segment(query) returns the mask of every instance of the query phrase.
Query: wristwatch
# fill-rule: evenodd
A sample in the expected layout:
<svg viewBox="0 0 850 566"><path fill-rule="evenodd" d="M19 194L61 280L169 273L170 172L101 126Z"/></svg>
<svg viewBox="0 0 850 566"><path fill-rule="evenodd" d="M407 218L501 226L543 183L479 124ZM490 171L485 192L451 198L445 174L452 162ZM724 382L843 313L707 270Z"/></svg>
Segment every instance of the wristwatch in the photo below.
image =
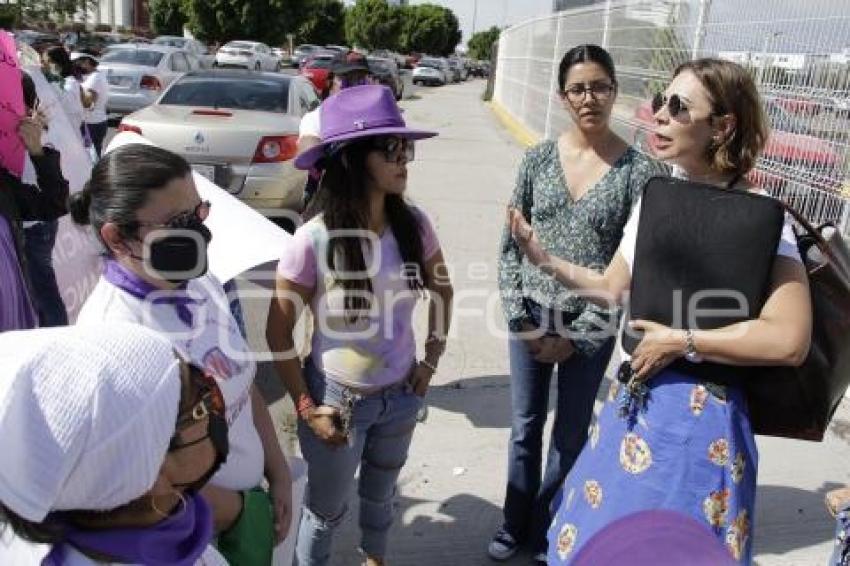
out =
<svg viewBox="0 0 850 566"><path fill-rule="evenodd" d="M697 352L695 344L694 337L692 330L688 329L685 330L686 346L684 358L691 363L701 363L703 360L702 356Z"/></svg>

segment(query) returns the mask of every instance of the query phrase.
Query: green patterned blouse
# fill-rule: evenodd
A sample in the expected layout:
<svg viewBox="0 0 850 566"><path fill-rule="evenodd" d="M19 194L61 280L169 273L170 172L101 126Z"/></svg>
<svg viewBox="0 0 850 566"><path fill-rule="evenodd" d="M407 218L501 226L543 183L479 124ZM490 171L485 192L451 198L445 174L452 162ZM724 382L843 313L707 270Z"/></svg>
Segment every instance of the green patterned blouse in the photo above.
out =
<svg viewBox="0 0 850 566"><path fill-rule="evenodd" d="M533 227L542 244L551 254L582 266L604 271L618 248L624 225L647 180L653 176L665 173L662 165L631 147L626 150L603 177L578 201L574 201L567 188L556 141L547 140L529 149L522 160L511 204L520 210ZM616 324L619 310L609 311L588 303L527 262L506 228L502 237L499 266L499 282L504 313L511 329L516 330L523 320L530 319L524 299L529 299L544 307L578 315L569 327L575 348L584 355L592 355L606 340L604 330Z"/></svg>

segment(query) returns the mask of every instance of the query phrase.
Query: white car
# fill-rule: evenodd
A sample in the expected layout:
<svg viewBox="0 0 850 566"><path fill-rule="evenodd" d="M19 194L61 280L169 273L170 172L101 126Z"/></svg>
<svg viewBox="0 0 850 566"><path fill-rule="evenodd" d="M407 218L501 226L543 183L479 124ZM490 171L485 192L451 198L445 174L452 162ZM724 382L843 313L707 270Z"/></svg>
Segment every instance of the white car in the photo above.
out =
<svg viewBox="0 0 850 566"><path fill-rule="evenodd" d="M276 72L281 70L281 60L273 54L269 46L260 42L246 41L231 41L220 48L216 54L213 66L218 67L237 67L260 71L271 71Z"/></svg>
<svg viewBox="0 0 850 566"><path fill-rule="evenodd" d="M214 59L214 55L210 55L206 45L198 40L184 37L163 35L155 38L152 42L152 44L179 48L191 54L198 62L199 67L205 69L210 67Z"/></svg>
<svg viewBox="0 0 850 566"><path fill-rule="evenodd" d="M413 84L440 85L445 85L450 79L452 72L447 63L444 59L432 58L422 58L413 71Z"/></svg>
<svg viewBox="0 0 850 566"><path fill-rule="evenodd" d="M189 54L181 49L156 45L136 44L121 44L110 47L100 58L99 72L105 73L109 87L109 94L106 111L111 114L128 114L152 104L175 79L185 73L196 69L197 65Z"/></svg>

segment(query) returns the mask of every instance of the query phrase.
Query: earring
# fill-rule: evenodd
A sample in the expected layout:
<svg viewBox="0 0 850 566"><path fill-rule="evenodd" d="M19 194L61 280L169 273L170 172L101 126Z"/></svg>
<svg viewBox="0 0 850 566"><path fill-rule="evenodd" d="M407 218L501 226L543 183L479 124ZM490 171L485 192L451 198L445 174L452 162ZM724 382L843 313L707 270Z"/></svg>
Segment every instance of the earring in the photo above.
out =
<svg viewBox="0 0 850 566"><path fill-rule="evenodd" d="M151 507L154 512L158 515L164 518L167 518L173 514L174 514L174 510L172 513L166 513L157 507L156 502L155 496L151 493ZM177 496L179 500L180 507L180 511L184 510L187 506L187 502L184 494L176 490L172 490Z"/></svg>

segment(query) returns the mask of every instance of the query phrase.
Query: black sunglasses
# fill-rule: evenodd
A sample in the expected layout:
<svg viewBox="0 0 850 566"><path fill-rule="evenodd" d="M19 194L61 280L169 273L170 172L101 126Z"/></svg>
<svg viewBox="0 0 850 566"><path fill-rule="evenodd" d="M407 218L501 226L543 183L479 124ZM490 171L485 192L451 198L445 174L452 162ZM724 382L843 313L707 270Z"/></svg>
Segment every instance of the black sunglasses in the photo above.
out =
<svg viewBox="0 0 850 566"><path fill-rule="evenodd" d="M651 104L653 114L657 113L666 105L671 118L676 118L681 112L686 112L690 109L678 94L673 94L668 97L663 92L659 92L654 95ZM719 116L723 113L715 109L709 114L709 117Z"/></svg>
<svg viewBox="0 0 850 566"><path fill-rule="evenodd" d="M669 98L663 93L659 92L654 95L651 105L654 114L657 113L666 105L669 113L671 117L676 118L681 112L689 110L687 106L677 94L673 94Z"/></svg>
<svg viewBox="0 0 850 566"><path fill-rule="evenodd" d="M137 221L133 224L140 227L144 226L158 228L184 228L203 222L208 218L211 207L211 202L207 200L203 200L192 209L181 212L171 218L164 223L157 223Z"/></svg>
<svg viewBox="0 0 850 566"><path fill-rule="evenodd" d="M201 368L193 364L189 364L190 378L196 393L194 404L189 412L179 416L177 421L176 432L169 445L169 452L189 447L199 443L216 434L220 434L219 430L214 430L213 419L211 419L210 431L205 436L187 443L182 443L179 438L179 432L210 415L216 415L223 418L225 414L225 402L221 390L213 377Z"/></svg>
<svg viewBox="0 0 850 566"><path fill-rule="evenodd" d="M387 163L398 163L404 155L407 162L413 161L415 157L415 145L413 140L392 136L380 136L372 139L370 146L373 150L381 151Z"/></svg>

